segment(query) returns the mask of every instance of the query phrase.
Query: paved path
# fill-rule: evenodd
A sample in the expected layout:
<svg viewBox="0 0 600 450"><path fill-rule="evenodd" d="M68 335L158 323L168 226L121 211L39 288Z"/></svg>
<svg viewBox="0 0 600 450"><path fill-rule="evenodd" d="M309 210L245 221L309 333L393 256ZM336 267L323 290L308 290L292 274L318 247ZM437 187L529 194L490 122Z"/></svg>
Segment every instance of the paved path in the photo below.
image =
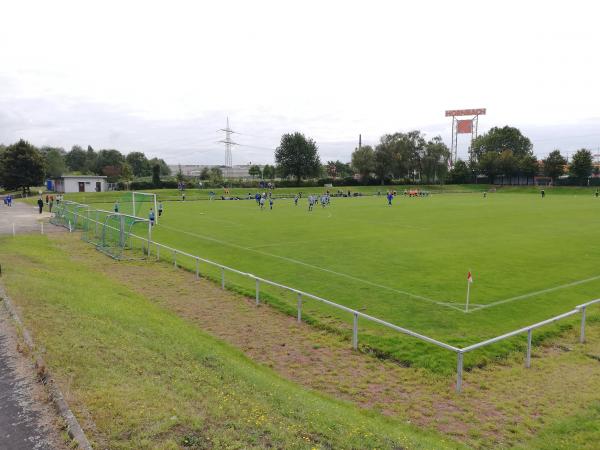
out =
<svg viewBox="0 0 600 450"><path fill-rule="evenodd" d="M60 227L55 227L48 224L48 220L51 214L47 212L46 206L44 206L44 212L40 215L37 207L23 202L13 201L13 207L8 207L0 202L0 235L5 234L12 234L14 225L16 234L34 232L41 232L41 222L44 222L44 231L52 232L60 230Z"/></svg>
<svg viewBox="0 0 600 450"><path fill-rule="evenodd" d="M35 381L30 361L16 351L16 340L13 328L9 321L7 312L4 306L0 304L0 450L52 450L64 448L60 441L56 427L56 418L50 407L45 401L45 393L42 387Z"/></svg>

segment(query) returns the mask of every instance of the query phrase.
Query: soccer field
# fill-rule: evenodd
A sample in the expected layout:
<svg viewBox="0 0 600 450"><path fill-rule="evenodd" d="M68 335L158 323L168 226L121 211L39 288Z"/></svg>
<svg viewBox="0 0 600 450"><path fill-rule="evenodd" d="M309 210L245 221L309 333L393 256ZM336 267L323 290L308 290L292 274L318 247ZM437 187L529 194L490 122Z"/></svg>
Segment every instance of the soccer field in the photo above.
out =
<svg viewBox="0 0 600 450"><path fill-rule="evenodd" d="M212 201L164 202L165 213L152 235L155 240L178 249L311 293L456 346L465 346L565 312L577 305L600 296L600 249L597 244L600 221L600 200L590 195L550 195L543 199L533 194L490 194L486 199L480 194L447 194L418 198L397 197L389 208L384 197L333 198L330 206L309 212L306 199L301 199L297 208L292 200L275 200L274 210L260 210L254 201ZM453 354L371 323L360 323L360 342L406 363L445 370L455 365ZM348 330L352 319L347 314L309 300L304 307L305 314L315 323L323 325L343 321ZM479 364L490 358L522 346L524 339L516 338L467 355L466 366ZM276 304L294 306L295 298L290 294L263 287ZM469 270L473 273L469 313L464 312L467 283L466 277ZM228 281L249 292L254 288L249 280L228 276ZM536 337L558 330L551 327L536 331ZM204 273L217 277L217 269L202 268ZM194 268L194 262L178 259L179 263Z"/></svg>

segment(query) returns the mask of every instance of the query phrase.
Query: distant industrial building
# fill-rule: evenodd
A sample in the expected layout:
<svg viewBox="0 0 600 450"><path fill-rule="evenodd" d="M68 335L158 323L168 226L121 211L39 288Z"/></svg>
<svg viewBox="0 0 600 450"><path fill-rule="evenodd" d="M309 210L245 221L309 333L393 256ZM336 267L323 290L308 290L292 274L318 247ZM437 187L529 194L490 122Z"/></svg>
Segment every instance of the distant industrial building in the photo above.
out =
<svg viewBox="0 0 600 450"><path fill-rule="evenodd" d="M225 178L242 179L251 179L252 177L248 172L252 165L233 165L232 167L228 167L221 165L169 165L172 175L177 174L180 167L182 172L185 176L191 176L198 177L204 168L210 169L214 168L218 168L222 171ZM264 165L258 165L262 171Z"/></svg>

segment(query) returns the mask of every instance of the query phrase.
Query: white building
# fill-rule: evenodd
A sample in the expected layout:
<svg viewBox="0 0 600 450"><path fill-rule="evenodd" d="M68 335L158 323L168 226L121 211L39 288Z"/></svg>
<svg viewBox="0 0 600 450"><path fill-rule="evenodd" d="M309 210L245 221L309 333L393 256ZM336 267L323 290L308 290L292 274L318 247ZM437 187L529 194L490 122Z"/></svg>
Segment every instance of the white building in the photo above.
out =
<svg viewBox="0 0 600 450"><path fill-rule="evenodd" d="M107 180L107 176L85 175L65 175L61 177L54 179L54 191L58 193L90 192L104 192L108 190Z"/></svg>

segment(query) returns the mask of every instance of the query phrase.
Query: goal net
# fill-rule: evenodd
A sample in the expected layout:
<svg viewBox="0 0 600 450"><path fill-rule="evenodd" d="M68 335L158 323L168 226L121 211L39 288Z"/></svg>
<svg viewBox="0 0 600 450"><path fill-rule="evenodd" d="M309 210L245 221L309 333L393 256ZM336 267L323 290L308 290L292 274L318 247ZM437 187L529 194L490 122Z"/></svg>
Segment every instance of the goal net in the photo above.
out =
<svg viewBox="0 0 600 450"><path fill-rule="evenodd" d="M51 223L62 226L72 231L81 230L83 240L94 245L98 250L116 259L142 259L148 256L151 239L151 227L148 219L127 214L93 208L87 205L69 201L62 201L55 208Z"/></svg>
<svg viewBox="0 0 600 450"><path fill-rule="evenodd" d="M148 218L151 209L154 210L156 223L158 223L157 202L157 194L141 192L125 192L118 201L119 211L121 213L142 218Z"/></svg>
<svg viewBox="0 0 600 450"><path fill-rule="evenodd" d="M71 201L63 201L57 203L53 210L53 215L50 220L51 224L62 226L70 230L74 230L82 227L82 224L85 217L85 211L90 207L87 205Z"/></svg>

